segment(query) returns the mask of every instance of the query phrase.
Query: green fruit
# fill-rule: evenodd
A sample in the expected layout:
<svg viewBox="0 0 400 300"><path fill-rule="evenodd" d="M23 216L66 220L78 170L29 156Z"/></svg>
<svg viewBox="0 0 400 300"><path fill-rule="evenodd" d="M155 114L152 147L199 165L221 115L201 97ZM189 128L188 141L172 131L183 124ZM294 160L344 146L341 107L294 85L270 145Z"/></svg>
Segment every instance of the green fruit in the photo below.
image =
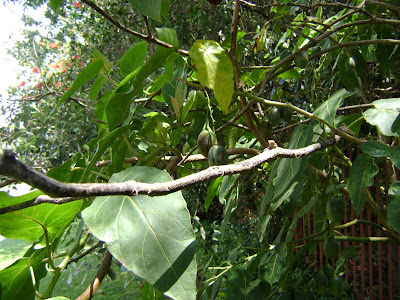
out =
<svg viewBox="0 0 400 300"><path fill-rule="evenodd" d="M334 270L330 264L325 264L323 267L323 271L324 273L327 277L329 279L333 278L334 276L335 271Z"/></svg>
<svg viewBox="0 0 400 300"><path fill-rule="evenodd" d="M342 296L344 288L343 280L339 277L334 277L336 278L331 278L329 282L329 286L330 292L333 296L338 297Z"/></svg>
<svg viewBox="0 0 400 300"><path fill-rule="evenodd" d="M260 132L263 136L264 138L269 139L271 137L273 130L272 126L269 124L268 119L261 121L260 130Z"/></svg>
<svg viewBox="0 0 400 300"><path fill-rule="evenodd" d="M211 147L208 153L208 161L210 166L221 165L226 164L228 160L228 156L226 151L225 148L219 145L215 145Z"/></svg>
<svg viewBox="0 0 400 300"><path fill-rule="evenodd" d="M287 122L290 122L292 118L292 110L288 108L284 107L282 107L278 110L280 111L280 115L283 120Z"/></svg>
<svg viewBox="0 0 400 300"><path fill-rule="evenodd" d="M214 145L216 138L215 139L215 134L211 131L206 130L202 130L199 135L197 140L197 144L198 150L203 156L208 157L208 153L210 148Z"/></svg>
<svg viewBox="0 0 400 300"><path fill-rule="evenodd" d="M332 224L337 224L342 222L344 218L345 214L345 205L343 199L338 197L333 197L335 198L332 198L328 201L326 209L326 213L328 218Z"/></svg>
<svg viewBox="0 0 400 300"><path fill-rule="evenodd" d="M280 57L280 59L281 61L288 56L292 54L290 50L286 49L285 49L281 52ZM283 65L281 66L284 68L286 68L290 66L291 62L289 62L291 61L287 62Z"/></svg>
<svg viewBox="0 0 400 300"><path fill-rule="evenodd" d="M308 64L308 60L309 61L307 53L304 51L302 51L296 56L294 60L297 67L302 68L306 68Z"/></svg>
<svg viewBox="0 0 400 300"><path fill-rule="evenodd" d="M277 125L279 124L281 119L280 112L278 107L272 107L268 112L268 121L269 123L272 127Z"/></svg>
<svg viewBox="0 0 400 300"><path fill-rule="evenodd" d="M327 277L323 272L320 272L316 274L314 278L314 288L319 295L323 295L327 292L329 285L329 281Z"/></svg>
<svg viewBox="0 0 400 300"><path fill-rule="evenodd" d="M324 241L323 248L323 252L326 257L332 259L337 257L339 253L339 244L335 237L331 236Z"/></svg>

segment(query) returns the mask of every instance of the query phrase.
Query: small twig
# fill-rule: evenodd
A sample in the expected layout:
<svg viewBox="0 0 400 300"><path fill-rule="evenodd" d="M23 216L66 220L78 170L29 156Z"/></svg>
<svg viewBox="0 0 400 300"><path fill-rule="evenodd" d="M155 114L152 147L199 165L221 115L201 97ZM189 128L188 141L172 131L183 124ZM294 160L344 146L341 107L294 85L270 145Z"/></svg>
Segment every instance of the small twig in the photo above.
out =
<svg viewBox="0 0 400 300"><path fill-rule="evenodd" d="M72 259L67 263L67 267L70 263L76 262L75 263L79 261L79 260L92 252L96 249L104 244L104 242L102 241L100 241L94 245L89 249L84 252L73 259Z"/></svg>

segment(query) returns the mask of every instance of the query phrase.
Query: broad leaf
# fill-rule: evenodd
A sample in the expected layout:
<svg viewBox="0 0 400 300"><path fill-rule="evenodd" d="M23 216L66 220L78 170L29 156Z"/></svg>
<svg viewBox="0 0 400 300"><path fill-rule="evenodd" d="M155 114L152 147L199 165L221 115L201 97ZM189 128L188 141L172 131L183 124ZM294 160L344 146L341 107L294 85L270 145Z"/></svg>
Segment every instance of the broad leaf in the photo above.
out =
<svg viewBox="0 0 400 300"><path fill-rule="evenodd" d="M285 200L288 201L293 197L298 198L302 191L303 186L302 182L306 176L305 171L308 165L309 155L300 159L283 158L279 158L275 161L261 205L259 213L260 220L259 223L259 238L261 242L264 237L265 231L272 216L276 210ZM287 147L292 149L306 146L311 142L312 136L312 126L298 126L294 131ZM265 209L269 204L271 204L265 216Z"/></svg>
<svg viewBox="0 0 400 300"><path fill-rule="evenodd" d="M216 100L224 113L227 111L230 105L233 93L234 86L233 77L233 67L230 59L223 48L215 41L205 40L197 40L189 51L189 56L194 60L198 78L201 84L214 90Z"/></svg>
<svg viewBox="0 0 400 300"><path fill-rule="evenodd" d="M111 68L111 65L107 58L99 51L96 49L94 49L93 57L93 61L97 61L98 60L103 61L103 65L101 69L100 68L100 73L104 75L106 75L110 72Z"/></svg>
<svg viewBox="0 0 400 300"><path fill-rule="evenodd" d="M161 22L161 14L162 0L145 0L147 1L139 0L129 0L129 1L133 7L134 6L140 13L153 19L157 21Z"/></svg>
<svg viewBox="0 0 400 300"><path fill-rule="evenodd" d="M76 77L70 88L67 92L66 91L57 104L56 108L57 107L67 100L68 98L72 96L73 93L83 87L84 83L85 84L98 75L102 67L104 62L101 60L96 60L91 63L82 70Z"/></svg>
<svg viewBox="0 0 400 300"><path fill-rule="evenodd" d="M136 44L127 51L122 58L120 62L120 66L119 70L122 77L125 77L132 72L141 66L143 63L147 53L147 43L145 42L141 42Z"/></svg>
<svg viewBox="0 0 400 300"><path fill-rule="evenodd" d="M165 196L149 197L144 195L132 196L113 196L97 197L90 207L84 210L82 214L85 221L95 236L106 243L107 247L113 255L117 259L130 270L170 297L177 299L194 299L196 294L195 282L196 276L195 249L194 242L195 238L186 204L180 192L176 192ZM170 176L164 171L146 167L132 167L112 176L109 182L122 182L130 180L149 183L166 182L171 180Z"/></svg>
<svg viewBox="0 0 400 300"><path fill-rule="evenodd" d="M55 12L58 12L59 7L60 7L62 3L63 5L64 0L50 0L48 5L49 5L51 9Z"/></svg>
<svg viewBox="0 0 400 300"><path fill-rule="evenodd" d="M285 260L287 253L287 247L285 243L281 243L274 247L272 254L271 254L268 258L265 264L266 270L262 278L271 284L276 282L279 281L279 280L285 269Z"/></svg>
<svg viewBox="0 0 400 300"><path fill-rule="evenodd" d="M45 262L42 261L46 256L46 248L38 249L29 257L25 257L20 259L10 266L0 271L1 300L15 299L34 300L35 298L35 294L32 283L32 279L29 266L31 266L35 275L36 283L46 275Z"/></svg>
<svg viewBox="0 0 400 300"><path fill-rule="evenodd" d="M375 108L371 108L364 112L364 117L367 122L372 125L377 127L379 131L383 134L387 136L400 136L399 131L394 131L393 125L399 115L400 111L400 98L391 98L387 99L383 99L372 102Z"/></svg>
<svg viewBox="0 0 400 300"><path fill-rule="evenodd" d="M392 184L393 185L389 188L388 197L387 216L389 224L398 232L400 233L400 182L396 182Z"/></svg>
<svg viewBox="0 0 400 300"><path fill-rule="evenodd" d="M218 177L211 181L207 189L207 194L205 202L205 208L206 212L207 212L214 199L214 198L217 194L218 190L220 187L222 181L222 177Z"/></svg>
<svg viewBox="0 0 400 300"><path fill-rule="evenodd" d="M395 146L392 151L390 155L390 159L395 166L399 169L400 169L400 146Z"/></svg>
<svg viewBox="0 0 400 300"><path fill-rule="evenodd" d="M322 103L322 105L318 107L319 108L314 111L314 115L324 120L329 123L329 124L334 125L335 116L338 108L343 104L343 100L347 97L348 97L354 94L355 93L349 92L348 92L344 89L340 89L332 95L329 99Z"/></svg>
<svg viewBox="0 0 400 300"><path fill-rule="evenodd" d="M0 270L1 270L7 267L12 264L17 260L21 258L22 258L25 253L32 245L32 243L21 240L3 238L0 242Z"/></svg>
<svg viewBox="0 0 400 300"><path fill-rule="evenodd" d="M360 145L360 149L365 153L367 153L372 156L375 157L388 157L390 154L392 150L390 146L386 144L380 143L382 142L372 141L368 141Z"/></svg>
<svg viewBox="0 0 400 300"><path fill-rule="evenodd" d="M297 79L301 78L301 74L295 69L291 69L287 71L286 71L283 73L277 76L277 77L281 78L285 80L290 79Z"/></svg>
<svg viewBox="0 0 400 300"><path fill-rule="evenodd" d="M156 28L156 30L158 34L158 38L163 41L171 45L175 48L176 48L179 46L179 42L175 30L170 28Z"/></svg>
<svg viewBox="0 0 400 300"><path fill-rule="evenodd" d="M39 222L46 227L50 238L50 241L61 234L66 225L70 223L79 211L81 207L81 201L76 201L60 205L52 204L42 204L20 210L16 212L8 213L0 216L0 234L8 238L19 239L31 242L35 241L43 235L43 227L36 222ZM16 204L32 200L38 196L44 194L40 191L35 191L19 197L13 197L4 192L0 192L0 199L1 207L5 207Z"/></svg>
<svg viewBox="0 0 400 300"><path fill-rule="evenodd" d="M111 131L123 125L125 120L129 116L130 110L129 112L129 107L135 94L131 92L129 93L118 93L113 96L108 102L106 106L107 123L110 130Z"/></svg>
<svg viewBox="0 0 400 300"><path fill-rule="evenodd" d="M362 209L363 209L366 197L366 188L372 185L374 176L378 173L379 169L375 164L373 160L369 155L364 153L357 157L350 169L348 181L348 190L355 212L357 216Z"/></svg>

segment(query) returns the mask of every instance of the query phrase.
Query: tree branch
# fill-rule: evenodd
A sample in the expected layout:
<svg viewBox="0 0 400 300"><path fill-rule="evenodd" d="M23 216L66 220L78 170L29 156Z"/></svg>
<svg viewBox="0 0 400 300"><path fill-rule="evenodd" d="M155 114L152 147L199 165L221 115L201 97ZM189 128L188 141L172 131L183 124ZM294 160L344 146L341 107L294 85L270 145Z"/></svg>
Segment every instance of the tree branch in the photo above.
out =
<svg viewBox="0 0 400 300"><path fill-rule="evenodd" d="M145 35L127 28L118 22L118 21L113 18L98 6L96 4L89 0L82 0L80 1L86 4L94 10L98 12L115 26L123 31L128 33L141 39L152 43L166 48L173 48L173 46L151 36ZM180 54L186 56L188 56L188 51L180 49L175 50Z"/></svg>
<svg viewBox="0 0 400 300"><path fill-rule="evenodd" d="M243 161L234 164L219 166L214 166L200 172L196 173L168 182L151 184L132 181L117 183L64 183L51 178L34 170L15 159L14 154L10 151L5 150L0 158L0 174L5 175L26 183L42 191L49 196L41 195L32 200L9 206L0 208L0 215L25 208L38 205L43 203L62 204L93 196L123 195L130 196L141 195L156 196L169 194L199 183L223 176L235 174L250 170L263 163L278 157L293 158L299 158L310 154L314 152L332 145L341 138L338 135L333 138L303 148L295 149L286 149L278 147L271 141L272 146L258 155Z"/></svg>
<svg viewBox="0 0 400 300"><path fill-rule="evenodd" d="M112 257L111 252L107 251L104 256L102 263L97 273L95 278L90 285L76 300L81 300L92 299L101 283L111 266Z"/></svg>

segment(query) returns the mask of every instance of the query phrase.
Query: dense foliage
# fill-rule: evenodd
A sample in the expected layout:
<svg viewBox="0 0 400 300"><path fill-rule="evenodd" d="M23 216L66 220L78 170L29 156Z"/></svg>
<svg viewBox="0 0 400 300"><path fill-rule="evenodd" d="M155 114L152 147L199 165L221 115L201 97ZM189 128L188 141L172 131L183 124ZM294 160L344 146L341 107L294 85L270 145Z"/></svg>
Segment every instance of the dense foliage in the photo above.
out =
<svg viewBox="0 0 400 300"><path fill-rule="evenodd" d="M274 1L184 1L180 0L78 1L49 0L46 16L51 22L46 35L35 29L39 22L25 15L25 22L33 26L11 52L27 69L19 86L10 88L11 100L2 108L10 125L0 129L2 149L13 150L21 161L46 173L50 177L66 183L149 183L154 196L108 193L69 198L70 194L47 194L63 198L64 204L43 203L22 209L12 209L13 205L39 198L47 191L35 190L19 198L0 192L0 234L7 238L23 240L33 244L22 257L0 271L1 299L50 299L61 275L72 264L93 254L104 256L98 274L100 283L110 268L111 258L144 280L142 299L160 299L166 296L176 299L274 299L288 297L351 297L351 290L343 279L344 261L355 255L354 247L339 250L338 241L371 242L338 234L338 229L357 225L356 220L343 220L347 209L354 209L356 219L367 206L374 214L372 223L381 229L382 241L400 244L400 185L396 178L400 162L400 93L398 89L400 77L400 6L397 1ZM315 207L316 212L316 233L296 241L294 232L299 222ZM314 270L314 249L319 242L324 242L324 269ZM388 194L388 202L377 203L368 188L374 184L382 194ZM166 192L162 188L170 182L187 184ZM8 174L6 154L0 164L0 175ZM38 6L47 1L27 1L25 5ZM90 290L83 291L82 299L90 299ZM342 205L349 198L352 206ZM388 176L380 175L384 167Z"/></svg>

